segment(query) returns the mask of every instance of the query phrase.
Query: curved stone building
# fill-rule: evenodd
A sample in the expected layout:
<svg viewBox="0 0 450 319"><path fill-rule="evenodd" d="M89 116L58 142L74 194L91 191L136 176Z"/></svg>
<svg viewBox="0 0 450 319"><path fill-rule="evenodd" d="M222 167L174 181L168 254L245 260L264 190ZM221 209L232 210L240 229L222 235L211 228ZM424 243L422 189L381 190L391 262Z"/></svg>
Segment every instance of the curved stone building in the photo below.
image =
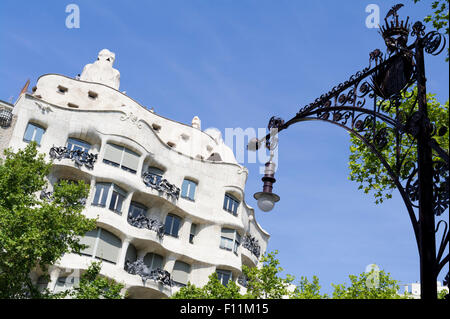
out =
<svg viewBox="0 0 450 319"><path fill-rule="evenodd" d="M257 267L259 256L266 251L269 235L257 222L253 209L245 203L245 185L248 173L246 168L238 164L231 149L225 145L218 130L201 130L201 121L196 115L188 125L165 118L149 110L119 90L120 74L113 67L114 53L102 49L96 62L86 65L80 77L76 79L56 74L47 74L40 77L31 93L23 92L14 105L1 101L0 151L9 146L15 151L26 146L29 141L37 141L40 152L54 161L49 180L49 188L40 195L50 197L52 186L60 180L83 180L90 185L90 194L86 200L84 214L89 217L98 218L97 229L86 234L81 241L89 246L82 255L70 254L64 256L57 265L51 267L49 282L43 281L38 271L32 274L40 286L56 291L69 287L93 260L102 260L102 274L124 284L131 298L168 298L188 281L200 287L207 282L210 274L216 271L224 284L230 279L243 285L241 265Z"/></svg>

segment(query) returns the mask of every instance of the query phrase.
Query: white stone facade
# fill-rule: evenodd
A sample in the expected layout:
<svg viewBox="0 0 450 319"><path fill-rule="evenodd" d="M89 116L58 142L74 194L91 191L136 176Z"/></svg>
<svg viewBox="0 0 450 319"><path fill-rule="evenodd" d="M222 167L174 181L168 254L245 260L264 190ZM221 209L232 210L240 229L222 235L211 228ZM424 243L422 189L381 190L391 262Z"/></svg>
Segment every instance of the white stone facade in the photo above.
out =
<svg viewBox="0 0 450 319"><path fill-rule="evenodd" d="M14 121L8 128L1 127L0 151L9 146L15 151L27 145L29 124L41 128L43 132L39 145L39 153L44 153L50 161L50 148L68 146L69 139L75 139L91 145L88 152L98 156L92 168L77 166L71 158L53 159L53 167L49 180L48 192L59 179L83 180L90 184L90 193L87 199L84 214L89 217L98 218L97 225L108 233L110 240L97 239L94 245L107 245L102 247L111 257L102 264L102 274L124 284L131 298L166 298L179 289L179 285L170 286L150 279L144 283L139 275L131 274L124 269L125 262L131 255L141 259L151 253L158 254L158 267L173 275L175 265L186 267L187 280L200 287L208 281L208 276L217 270L230 271L235 282L240 275L242 264L253 267L258 265L257 253L243 246L245 236L251 236L259 247L261 256L266 250L269 234L256 222L254 210L245 203L245 186L248 170L236 162L232 151L224 144L219 131L201 131L200 118L194 117L191 126L167 119L152 112L118 90L120 73L112 71L112 60L108 67L103 66L94 70L92 65L84 67L82 78L77 79L55 74L47 74L40 77L32 94L24 93L18 98L12 110ZM178 236L166 234L160 239L156 231L131 225L127 218L131 204L146 207L145 217L164 223L169 214L179 221ZM58 279L76 271L83 271L95 259L95 251L90 255L65 255L52 269L50 283L42 283L50 289L57 287ZM179 188L178 196L148 186L144 183L142 174L148 171L149 167L158 169L169 184ZM230 240L222 238L224 228L234 231L233 239L241 242L229 250L223 248ZM226 194L237 204L236 213L223 209ZM111 165L111 151L122 154L122 163ZM118 212L110 209L115 195L123 199ZM188 180L194 186L189 186L193 193L183 194L184 180ZM106 206L96 205L105 193ZM101 191L98 183L106 183L108 190ZM124 165L126 155L130 163L131 170ZM102 68L106 70L107 76L101 76ZM109 52L102 50L99 59ZM39 273L34 273L34 279L38 281ZM120 196L113 192L118 187Z"/></svg>

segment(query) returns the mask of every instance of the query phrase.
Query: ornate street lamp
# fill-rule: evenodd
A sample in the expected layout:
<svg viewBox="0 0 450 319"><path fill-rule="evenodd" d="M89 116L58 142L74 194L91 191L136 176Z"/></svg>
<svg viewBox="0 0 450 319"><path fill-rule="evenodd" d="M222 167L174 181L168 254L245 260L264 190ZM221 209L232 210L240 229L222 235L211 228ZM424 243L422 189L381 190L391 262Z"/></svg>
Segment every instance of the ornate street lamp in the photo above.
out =
<svg viewBox="0 0 450 319"><path fill-rule="evenodd" d="M274 178L275 172L275 163L270 160L265 165L265 174L262 180L264 182L263 187L263 191L254 194L254 198L257 200L257 204L260 209L265 212L268 212L272 210L276 202L280 201L280 197L276 194L272 192L273 184L277 180Z"/></svg>
<svg viewBox="0 0 450 319"><path fill-rule="evenodd" d="M449 154L439 146L433 136L445 134L446 128L436 128L429 122L426 95L426 81L424 65L424 52L434 55L441 53L445 46L446 38L434 30L425 34L425 27L420 21L411 26L408 21L400 20L397 11L403 5L396 5L389 12L380 31L387 47L388 57L384 58L382 53L378 48L369 54L369 66L353 75L347 80L299 110L295 116L286 122L279 118L271 117L268 127L270 133L260 140L252 139L248 146L248 150L257 150L263 143L272 152L274 148L272 144L279 132L298 122L316 120L330 123L343 128L362 141L365 145L380 161L399 191L405 204L414 231L420 259L421 297L425 299L437 299L437 277L443 267L449 263L449 254L443 256L449 241L448 224L444 219L435 224L435 216L440 217L449 207ZM266 167L263 192L254 194L264 211L272 209L279 197L272 193L272 185L275 181L270 162ZM388 140L395 141L396 160L394 164L389 164L382 151L389 147ZM442 223L445 227L439 246L436 250L436 236ZM410 99L413 106L409 109L399 107L403 98ZM417 161L413 162L407 160L407 156L415 147L417 151ZM407 138L413 141L407 150L401 147L402 143ZM417 99L409 90L415 83L417 87ZM408 45L408 35L415 37L413 43ZM444 279L444 285L448 285L449 273Z"/></svg>

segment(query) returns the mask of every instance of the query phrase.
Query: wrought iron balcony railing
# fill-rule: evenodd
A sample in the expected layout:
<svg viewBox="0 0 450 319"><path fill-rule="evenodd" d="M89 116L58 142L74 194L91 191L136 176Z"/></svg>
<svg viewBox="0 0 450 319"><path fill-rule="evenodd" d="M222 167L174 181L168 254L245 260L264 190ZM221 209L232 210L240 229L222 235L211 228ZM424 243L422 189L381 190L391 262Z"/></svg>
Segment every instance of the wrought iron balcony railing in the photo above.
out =
<svg viewBox="0 0 450 319"><path fill-rule="evenodd" d="M150 172L146 172L141 175L143 176L142 177L143 181L146 186L161 192L163 192L172 197L176 199L178 199L180 194L180 188L177 187L173 184L169 183L166 179L162 178L161 177Z"/></svg>
<svg viewBox="0 0 450 319"><path fill-rule="evenodd" d="M11 110L5 109L1 109L0 112L0 127L7 128L11 125L12 119L12 114Z"/></svg>
<svg viewBox="0 0 450 319"><path fill-rule="evenodd" d="M142 278L144 285L149 278L164 285L170 286L170 287L174 285L174 283L169 272L160 268L157 268L152 270L147 267L142 259L139 259L131 263L128 259L125 263L125 271L133 275L138 275Z"/></svg>
<svg viewBox="0 0 450 319"><path fill-rule="evenodd" d="M259 244L259 241L254 237L250 235L245 235L242 242L242 246L248 250L254 255L258 258L260 257L260 252L261 248Z"/></svg>
<svg viewBox="0 0 450 319"><path fill-rule="evenodd" d="M46 190L41 190L40 196L40 199L45 200L49 202L51 202L54 200L53 196L53 192L51 191L47 192ZM87 198L81 198L78 203L84 206L85 206L87 201Z"/></svg>
<svg viewBox="0 0 450 319"><path fill-rule="evenodd" d="M79 150L70 150L66 147L56 147L54 146L50 149L49 154L50 158L55 159L62 160L60 159L68 158L74 161L77 167L84 166L89 169L93 169L93 168L99 154L94 154Z"/></svg>
<svg viewBox="0 0 450 319"><path fill-rule="evenodd" d="M128 214L127 220L129 224L135 227L140 228L145 228L156 232L159 238L161 239L164 237L165 225L161 222L155 219L151 219L147 217L142 214L140 214L137 216L132 216Z"/></svg>

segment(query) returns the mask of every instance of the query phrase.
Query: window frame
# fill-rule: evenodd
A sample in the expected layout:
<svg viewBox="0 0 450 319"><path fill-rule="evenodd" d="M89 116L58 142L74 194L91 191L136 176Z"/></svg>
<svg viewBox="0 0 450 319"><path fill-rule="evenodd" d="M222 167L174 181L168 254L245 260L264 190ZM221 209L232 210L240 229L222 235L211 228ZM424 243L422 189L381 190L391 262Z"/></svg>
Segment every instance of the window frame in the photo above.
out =
<svg viewBox="0 0 450 319"><path fill-rule="evenodd" d="M128 211L128 215L129 217L132 212L132 210L133 208L140 209L139 213L137 214L132 214L131 217L136 217L142 214L144 216L146 216L148 208L144 205L140 203L135 201L131 201L129 207Z"/></svg>
<svg viewBox="0 0 450 319"><path fill-rule="evenodd" d="M180 195L183 198L191 201L195 201L195 197L196 191L198 184L196 181L186 178L185 178L182 183L182 185Z"/></svg>
<svg viewBox="0 0 450 319"><path fill-rule="evenodd" d="M66 142L66 146L69 151L73 151L80 150L84 153L88 153L92 146L91 144L83 140L75 138L69 137Z"/></svg>
<svg viewBox="0 0 450 319"><path fill-rule="evenodd" d="M197 230L198 224L194 223L191 223L190 233L189 238L189 242L190 244L194 244L194 239L197 234Z"/></svg>
<svg viewBox="0 0 450 319"><path fill-rule="evenodd" d="M228 283L233 280L233 275L231 271L231 270L220 269L216 269L216 271L218 278L222 285L224 285L226 288L228 284ZM225 283L223 283L224 276L229 276L227 282Z"/></svg>
<svg viewBox="0 0 450 319"><path fill-rule="evenodd" d="M175 272L183 272L186 276L186 283L181 282L177 281L174 279L173 280L177 285L182 287L187 285L187 284L189 281L189 277L191 273L192 269L192 265L183 261L179 260L176 260L172 271L172 278L176 277L174 275ZM184 269L186 265L189 270L190 271L187 271ZM177 265L179 266L176 270L175 268L178 266ZM179 267L181 266L179 265L183 266L184 267Z"/></svg>
<svg viewBox="0 0 450 319"><path fill-rule="evenodd" d="M119 167L124 170L131 173L136 174L139 168L141 157L142 156L138 153L125 146L117 144L111 142L107 142L105 145L105 149L103 152L103 163L110 165L114 167ZM120 149L121 155L120 163L115 162L111 160L104 158L106 150L108 146L108 145L112 145L112 147L116 147L116 148ZM135 170L124 165L123 164L126 151L127 152L136 156L138 160L137 166Z"/></svg>
<svg viewBox="0 0 450 319"><path fill-rule="evenodd" d="M144 264L148 267L150 271L155 270L159 268L159 269L163 269L164 267L164 256L158 254L154 252L149 252L145 254L143 258ZM161 263L160 267L154 267L155 261L155 257L161 257ZM149 265L145 263L145 258L149 255L151 255L151 261L150 265Z"/></svg>
<svg viewBox="0 0 450 319"><path fill-rule="evenodd" d="M123 189L114 183L104 182L96 182L94 188L94 196L91 203L91 206L96 206L104 208L107 208L117 214L122 216L123 205L125 201L127 196L127 192ZM98 191L97 185L101 185L103 188ZM116 208L120 205L119 209ZM97 197L97 203L95 201ZM103 205L103 199L105 203ZM104 195L107 191L106 196Z"/></svg>
<svg viewBox="0 0 450 319"><path fill-rule="evenodd" d="M177 238L179 238L179 232L181 228L182 222L182 218L177 215L173 214L168 214L165 219L165 225L164 234ZM174 225L174 221L177 220L178 220L178 228L176 232L176 234L173 234ZM169 216L171 218L170 227L168 224L168 220ZM168 231L168 226L170 229L170 231Z"/></svg>
<svg viewBox="0 0 450 319"><path fill-rule="evenodd" d="M224 197L223 208L226 211L231 214L235 216L238 216L238 210L240 203L240 201L234 196L229 193L225 193ZM232 205L234 204L235 206ZM234 210L233 208L234 206Z"/></svg>
<svg viewBox="0 0 450 319"><path fill-rule="evenodd" d="M238 255L238 249L241 243L241 236L237 230L235 229L230 228L226 227L222 227L221 230L221 237L219 248L229 251L231 251L236 255ZM232 234L232 238L222 235L225 233ZM228 231L229 232L224 232L224 229L228 230L232 230L232 232Z"/></svg>
<svg viewBox="0 0 450 319"><path fill-rule="evenodd" d="M33 141L37 143L38 146L41 146L42 139L47 129L42 126L33 122L28 122L23 136L23 141L27 143L33 142ZM33 131L31 134L31 138L29 139L26 138L27 134L28 130L29 132L29 127L32 127ZM36 140L37 132L40 131L42 132L40 136L39 141Z"/></svg>
<svg viewBox="0 0 450 319"><path fill-rule="evenodd" d="M80 255L88 256L92 258L98 259L112 264L117 265L118 262L120 257L121 251L123 248L123 244L122 239L113 233L107 230L100 227L97 227L95 230L87 232L86 234L90 232L96 232L95 239L94 243L92 247L90 246L85 249L92 249L92 253L89 253L80 251ZM99 248L99 244L102 236L102 232L106 232L106 233L111 235L120 242L120 247L116 248L118 249L116 258L115 262L108 259L97 256ZM81 237L84 238L85 236Z"/></svg>

